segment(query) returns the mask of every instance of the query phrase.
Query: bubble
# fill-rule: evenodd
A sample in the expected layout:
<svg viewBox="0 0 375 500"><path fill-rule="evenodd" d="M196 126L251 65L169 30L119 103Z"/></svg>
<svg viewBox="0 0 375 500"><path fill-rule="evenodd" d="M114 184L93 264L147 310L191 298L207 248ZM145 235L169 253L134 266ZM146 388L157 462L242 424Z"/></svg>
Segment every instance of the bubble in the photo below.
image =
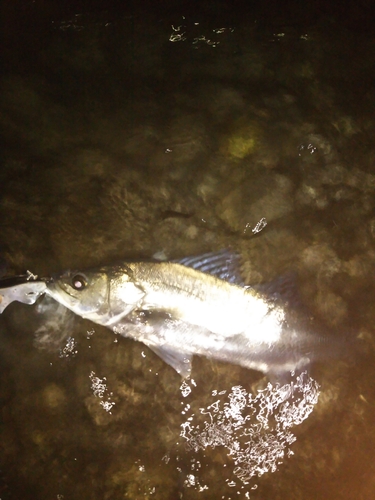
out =
<svg viewBox="0 0 375 500"><path fill-rule="evenodd" d="M192 389L191 388L187 383L186 381L183 381L182 385L180 387L181 392L183 397L187 397L191 392Z"/></svg>
<svg viewBox="0 0 375 500"><path fill-rule="evenodd" d="M77 343L73 337L69 337L66 342L66 344L60 351L59 357L61 358L68 357L74 357L78 352L76 348L77 347Z"/></svg>
<svg viewBox="0 0 375 500"><path fill-rule="evenodd" d="M111 400L112 393L108 394L106 400L103 399L105 395L108 391L106 383L106 376L101 379L95 375L95 372L91 371L89 377L91 381L91 388L95 397L101 398L100 404L104 410L111 414L111 410L115 404L115 402Z"/></svg>

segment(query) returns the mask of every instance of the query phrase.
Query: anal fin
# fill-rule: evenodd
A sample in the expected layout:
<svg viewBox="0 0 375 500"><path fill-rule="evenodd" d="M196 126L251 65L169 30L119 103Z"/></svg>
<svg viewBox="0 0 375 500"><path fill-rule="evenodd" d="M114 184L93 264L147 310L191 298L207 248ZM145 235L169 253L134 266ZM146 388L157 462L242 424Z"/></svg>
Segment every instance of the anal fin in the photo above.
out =
<svg viewBox="0 0 375 500"><path fill-rule="evenodd" d="M187 378L191 374L192 366L192 356L189 354L182 353L171 348L170 347L149 345L147 346L166 363L176 370L183 378Z"/></svg>

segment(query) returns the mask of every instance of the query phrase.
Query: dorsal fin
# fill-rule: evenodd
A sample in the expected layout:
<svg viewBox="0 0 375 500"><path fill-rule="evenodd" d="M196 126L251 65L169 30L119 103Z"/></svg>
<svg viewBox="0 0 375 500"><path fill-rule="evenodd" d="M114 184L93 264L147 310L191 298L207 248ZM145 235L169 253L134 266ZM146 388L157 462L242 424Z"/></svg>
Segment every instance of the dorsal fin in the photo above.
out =
<svg viewBox="0 0 375 500"><path fill-rule="evenodd" d="M295 308L303 309L303 306L297 284L297 277L296 273L292 271L278 277L270 282L260 284L253 286L255 290L263 295L268 299L276 303L284 305L289 305Z"/></svg>
<svg viewBox="0 0 375 500"><path fill-rule="evenodd" d="M212 252L194 256L187 257L180 259L175 259L171 261L211 275L231 283L243 286L244 283L239 271L240 265L240 255L227 249L224 249L217 252Z"/></svg>

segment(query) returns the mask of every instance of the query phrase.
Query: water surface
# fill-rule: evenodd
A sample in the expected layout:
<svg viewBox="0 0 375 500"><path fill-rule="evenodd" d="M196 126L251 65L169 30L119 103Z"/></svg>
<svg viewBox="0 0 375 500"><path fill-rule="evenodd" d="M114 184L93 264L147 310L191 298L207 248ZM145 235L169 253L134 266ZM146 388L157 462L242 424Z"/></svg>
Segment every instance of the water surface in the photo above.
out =
<svg viewBox="0 0 375 500"><path fill-rule="evenodd" d="M344 10L332 4L316 10L270 4L269 9L219 3L191 7L166 5L158 9L146 4L125 8L96 4L89 10L67 4L56 7L20 1L4 8L6 26L5 72L1 80L0 115L3 137L0 189L1 252L11 275L27 270L44 276L60 270L107 264L120 259L149 257L155 254L173 258L231 247L242 255L244 280L251 285L269 282L289 272L295 273L301 302L318 333L323 327L335 335L363 339L358 354L314 365L309 373L270 386L260 373L195 357L191 379L185 382L146 347L72 315L52 302L42 301L34 306L13 303L0 318L1 414L0 496L2 500L155 499L370 499L375 488L374 335L375 176L374 161L374 34L367 20L373 12L370 4Z"/></svg>

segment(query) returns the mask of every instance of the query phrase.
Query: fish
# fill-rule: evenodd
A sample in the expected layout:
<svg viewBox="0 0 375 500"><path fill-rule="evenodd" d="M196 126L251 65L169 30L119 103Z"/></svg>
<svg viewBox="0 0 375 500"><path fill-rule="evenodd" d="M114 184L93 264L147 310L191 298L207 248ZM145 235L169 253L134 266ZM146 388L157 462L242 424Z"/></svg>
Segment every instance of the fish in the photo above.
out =
<svg viewBox="0 0 375 500"><path fill-rule="evenodd" d="M1 278L0 281L0 315L10 303L17 301L26 304L34 304L38 299L42 295L46 292L47 288L46 281L33 276L30 272L27 274L13 277Z"/></svg>
<svg viewBox="0 0 375 500"><path fill-rule="evenodd" d="M239 261L239 256L226 249L218 252L172 261L128 261L114 265L85 270L67 271L47 281L46 293L79 316L104 326L121 335L144 343L182 376L187 377L191 374L193 356L198 355L234 364L275 376L306 368L316 356L333 353L324 336L311 334L306 320L300 328L293 314L288 316L286 305L282 301L243 284L240 274L236 271Z"/></svg>

